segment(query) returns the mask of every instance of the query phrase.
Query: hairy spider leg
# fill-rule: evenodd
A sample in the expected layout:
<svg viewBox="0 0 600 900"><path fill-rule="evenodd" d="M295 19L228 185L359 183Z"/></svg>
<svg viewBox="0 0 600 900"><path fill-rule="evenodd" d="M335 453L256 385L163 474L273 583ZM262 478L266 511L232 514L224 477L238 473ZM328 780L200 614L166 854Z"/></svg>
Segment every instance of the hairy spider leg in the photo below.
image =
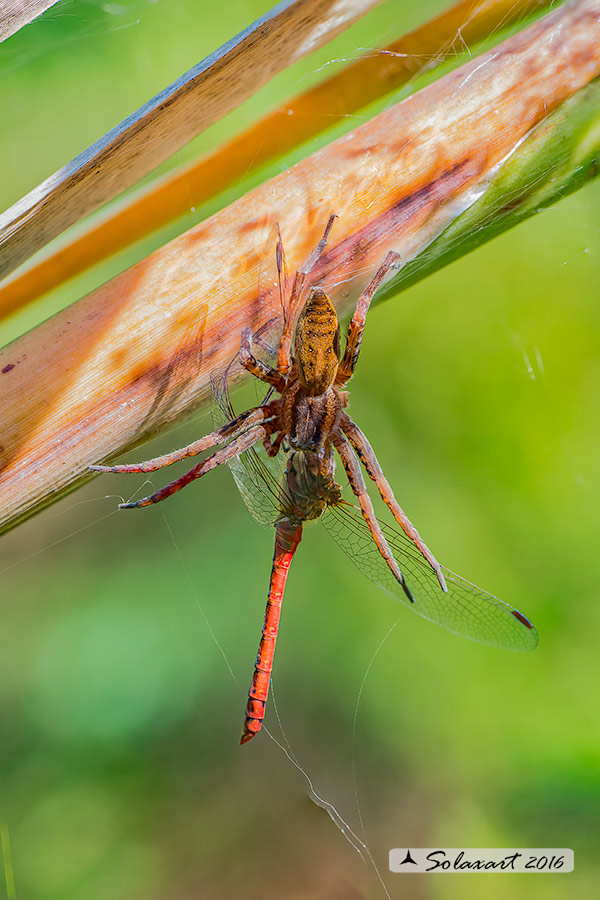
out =
<svg viewBox="0 0 600 900"><path fill-rule="evenodd" d="M280 302L284 323L286 318L287 312L285 304L285 294L287 290L287 270L282 238L279 223L275 223L278 237L276 245L276 260L278 276L278 285Z"/></svg>
<svg viewBox="0 0 600 900"><path fill-rule="evenodd" d="M217 430L182 448L161 456L137 463L110 466L100 465L89 465L90 470L105 473L121 474L142 473L149 473L170 465L189 457L197 455L213 446L221 443L230 438L235 438L244 430L267 421L279 414L279 400L270 404L250 409L241 414Z"/></svg>
<svg viewBox="0 0 600 900"><path fill-rule="evenodd" d="M362 513L366 521L372 536L382 556L396 579L402 587L409 600L415 602L412 594L407 585L384 535L376 516L371 499L368 493L359 463L348 441L341 435L336 435L332 437L332 442L340 457L347 475L351 487L359 502Z"/></svg>
<svg viewBox="0 0 600 900"><path fill-rule="evenodd" d="M384 278L402 257L394 251L390 251L368 285L358 299L354 313L348 327L344 355L339 365L335 383L339 386L344 385L352 376L359 357L366 318L374 294Z"/></svg>
<svg viewBox="0 0 600 900"><path fill-rule="evenodd" d="M404 531L430 565L435 572L442 590L447 592L447 587L441 567L412 524L398 503L378 461L374 451L367 438L361 430L346 413L342 413L341 428L349 440L369 476L376 485L382 499Z"/></svg>
<svg viewBox="0 0 600 900"><path fill-rule="evenodd" d="M152 494L139 500L118 505L122 509L144 507L163 500L180 490L192 481L201 477L213 469L246 451L256 443L262 440L277 427L271 424L255 426L235 439L229 444L214 453L179 478Z"/></svg>
<svg viewBox="0 0 600 900"><path fill-rule="evenodd" d="M271 436L264 437L263 446L266 452L269 457L275 457L279 452L283 440L287 433L283 428L271 443Z"/></svg>
<svg viewBox="0 0 600 900"><path fill-rule="evenodd" d="M286 379L275 369L262 361L255 358L252 353L253 333L249 326L245 326L242 330L239 357L241 365L251 374L258 379L271 385L280 393L284 388Z"/></svg>
<svg viewBox="0 0 600 900"><path fill-rule="evenodd" d="M262 725L269 688L281 612L281 606L290 564L302 537L302 523L292 523L287 517L277 525L275 547L263 628L247 703L246 714L240 743L244 744L257 734Z"/></svg>
<svg viewBox="0 0 600 900"><path fill-rule="evenodd" d="M287 375L291 367L291 358L292 330L302 291L309 273L318 261L325 248L330 231L337 216L333 213L329 219L323 235L317 246L311 253L303 265L297 270L295 275L287 311L284 318L284 326L279 348L277 369L283 375Z"/></svg>

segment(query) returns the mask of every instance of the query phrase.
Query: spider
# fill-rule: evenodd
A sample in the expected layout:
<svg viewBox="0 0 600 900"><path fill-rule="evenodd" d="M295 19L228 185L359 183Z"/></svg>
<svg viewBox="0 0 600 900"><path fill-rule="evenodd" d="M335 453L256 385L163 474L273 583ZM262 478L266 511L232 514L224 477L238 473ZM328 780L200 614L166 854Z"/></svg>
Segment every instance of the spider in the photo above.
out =
<svg viewBox="0 0 600 900"><path fill-rule="evenodd" d="M225 443L176 480L141 500L120 504L120 508L139 508L160 502L217 467L261 444L270 457L286 452L287 462L276 521L276 542L265 621L248 702L241 743L245 743L259 731L262 724L269 687L284 587L291 559L301 539L303 522L321 517L327 508L342 505L341 488L335 480L334 450L338 454L371 535L391 574L411 603L414 599L391 549L373 507L362 472L361 464L402 530L434 572L442 592L448 591L441 567L399 505L366 436L347 413L348 394L344 388L353 375L358 361L367 314L374 295L382 280L399 264L399 253L389 252L360 296L347 329L345 347L342 355L339 319L328 295L319 285L311 285L305 303L300 302L309 276L324 250L336 216L331 215L320 242L295 274L289 299L284 298L281 280L283 249L280 236L277 245L277 264L283 313L283 326L275 368L253 354L254 335L249 327L242 329L239 356L242 367L270 388L266 399L206 436L181 449L144 462L112 466L92 465L91 470L108 473L149 473Z"/></svg>

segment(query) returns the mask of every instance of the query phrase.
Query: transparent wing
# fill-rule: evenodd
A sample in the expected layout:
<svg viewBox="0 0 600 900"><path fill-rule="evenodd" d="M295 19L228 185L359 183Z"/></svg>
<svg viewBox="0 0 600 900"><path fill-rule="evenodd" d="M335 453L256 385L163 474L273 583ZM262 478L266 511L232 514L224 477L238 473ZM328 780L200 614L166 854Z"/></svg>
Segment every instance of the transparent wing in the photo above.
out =
<svg viewBox="0 0 600 900"><path fill-rule="evenodd" d="M255 357L270 366L276 369L277 361L277 355L283 327L283 315L278 315L266 322L263 326L253 333L252 351ZM265 394L266 387L264 383L256 378L256 388L257 396L261 396Z"/></svg>
<svg viewBox="0 0 600 900"><path fill-rule="evenodd" d="M244 502L255 521L262 525L274 525L288 506L289 502L283 487L286 459L285 454L281 451L274 459L252 449L231 460L228 464ZM229 396L228 385L229 366L226 372L211 378L212 398L212 416L215 429L236 416Z"/></svg>
<svg viewBox="0 0 600 900"><path fill-rule="evenodd" d="M287 455L282 451L275 457L269 457L264 453L252 448L229 463L235 482L250 513L259 524L273 525L290 505L283 486ZM279 226L275 222L270 230L268 239L260 255L261 263L259 268L258 291L259 297L271 292L279 298L279 312L253 333L252 353L260 360L270 366L275 366L289 296L287 270ZM229 386L242 371L237 355L225 370L211 379L212 395L212 416L215 429L234 417L235 413L230 399ZM273 392L262 382L256 379L255 388L258 405L267 402Z"/></svg>
<svg viewBox="0 0 600 900"><path fill-rule="evenodd" d="M329 507L322 517L323 525L361 572L417 614L457 634L488 645L516 651L532 650L537 645L538 637L536 630L526 617L514 608L445 568L443 570L448 588L448 594L442 591L433 571L403 532L382 522L383 531L416 602L411 603L383 560L359 509L344 501L338 505Z"/></svg>
<svg viewBox="0 0 600 900"><path fill-rule="evenodd" d="M274 525L282 513L287 504L282 486L283 475L285 464L281 469L281 476L277 480L265 463L273 461L267 457L263 459L253 448L229 462L235 482L252 517L261 525Z"/></svg>

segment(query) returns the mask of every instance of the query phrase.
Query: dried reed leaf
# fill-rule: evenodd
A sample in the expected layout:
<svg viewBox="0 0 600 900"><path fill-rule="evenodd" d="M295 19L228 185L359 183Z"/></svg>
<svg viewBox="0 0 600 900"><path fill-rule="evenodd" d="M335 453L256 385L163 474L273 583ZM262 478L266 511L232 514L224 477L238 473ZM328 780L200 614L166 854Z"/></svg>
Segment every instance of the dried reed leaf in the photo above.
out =
<svg viewBox="0 0 600 900"><path fill-rule="evenodd" d="M58 0L0 0L0 42L4 41L58 2Z"/></svg>
<svg viewBox="0 0 600 900"><path fill-rule="evenodd" d="M260 166L301 144L336 122L406 83L425 69L430 69L498 29L506 27L549 4L549 0L462 0L438 16L384 48L381 52L369 53L265 117L204 157L176 170L129 200L124 207L110 212L107 217L21 274L0 286L0 316L6 316L55 287L187 212L191 206L200 206Z"/></svg>
<svg viewBox="0 0 600 900"><path fill-rule="evenodd" d="M524 31L371 120L245 196L6 348L0 358L3 469L0 490L4 529L83 477L89 463L111 456L139 442L197 404L207 393L210 374L234 356L243 325L259 326L278 308L275 288L257 291L257 277L274 220L280 223L291 271L308 255L332 210L339 215L327 250L311 280L330 287L339 312L346 313L355 292L389 248L397 249L407 261L415 257L485 193L527 135L552 111L600 73L600 0L580 0L553 12Z"/></svg>
<svg viewBox="0 0 600 900"><path fill-rule="evenodd" d="M536 127L501 169L482 197L452 223L426 248L404 266L397 277L390 281L378 295L378 302L403 290L573 192L600 174L600 81L597 79L578 91Z"/></svg>
<svg viewBox="0 0 600 900"><path fill-rule="evenodd" d="M274 75L307 53L323 45L380 0L290 0L279 4L156 96L64 167L52 175L0 216L0 277L4 277L71 225L133 185L195 136L221 118L254 93Z"/></svg>

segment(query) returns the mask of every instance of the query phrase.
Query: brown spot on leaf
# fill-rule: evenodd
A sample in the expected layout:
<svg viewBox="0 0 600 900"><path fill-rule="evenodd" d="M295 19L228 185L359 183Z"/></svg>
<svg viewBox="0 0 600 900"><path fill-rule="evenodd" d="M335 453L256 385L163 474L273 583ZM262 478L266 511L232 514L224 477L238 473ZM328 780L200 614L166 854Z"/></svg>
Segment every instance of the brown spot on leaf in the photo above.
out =
<svg viewBox="0 0 600 900"><path fill-rule="evenodd" d="M322 272L330 272L343 267L349 259L354 266L368 254L371 249L392 234L397 233L414 217L454 196L468 183L481 172L485 160L476 161L469 156L442 171L433 179L401 197L390 207L337 245L325 251L320 261L318 269L315 273L315 283Z"/></svg>
<svg viewBox="0 0 600 900"><path fill-rule="evenodd" d="M252 219L244 223L238 224L237 230L239 234L242 234L254 231L264 226L264 217L259 217L261 218Z"/></svg>

